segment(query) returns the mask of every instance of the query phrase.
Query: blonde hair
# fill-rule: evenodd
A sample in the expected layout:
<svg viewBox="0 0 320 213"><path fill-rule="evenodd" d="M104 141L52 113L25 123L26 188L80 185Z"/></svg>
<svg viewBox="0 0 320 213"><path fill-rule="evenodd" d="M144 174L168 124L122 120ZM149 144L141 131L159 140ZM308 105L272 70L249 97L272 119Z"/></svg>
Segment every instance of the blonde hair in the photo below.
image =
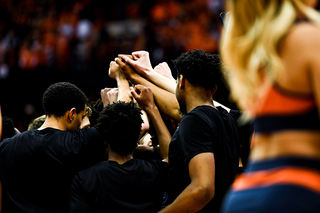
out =
<svg viewBox="0 0 320 213"><path fill-rule="evenodd" d="M283 67L281 59L279 55L279 49L281 42L285 37L294 24L297 19L299 14L311 21L320 24L320 16L318 12L306 5L307 0L229 0L227 5L231 11L226 30L221 42L221 54L224 66L224 73L231 90L231 98L236 101L240 109L245 110L250 110L253 106L263 82L263 77L267 76L272 83L279 77L283 71Z"/></svg>
<svg viewBox="0 0 320 213"><path fill-rule="evenodd" d="M46 115L41 115L43 116L40 116L36 118L29 123L27 131L28 130L34 130L40 128L42 126L46 119Z"/></svg>
<svg viewBox="0 0 320 213"><path fill-rule="evenodd" d="M87 106L86 111L86 116L90 117L92 114L92 109L91 108Z"/></svg>

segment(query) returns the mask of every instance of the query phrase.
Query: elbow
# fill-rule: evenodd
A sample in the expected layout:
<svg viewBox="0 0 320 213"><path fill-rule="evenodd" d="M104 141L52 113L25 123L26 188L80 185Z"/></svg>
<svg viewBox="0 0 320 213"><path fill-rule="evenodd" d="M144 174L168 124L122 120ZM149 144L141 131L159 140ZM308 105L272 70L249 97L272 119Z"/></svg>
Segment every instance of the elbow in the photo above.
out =
<svg viewBox="0 0 320 213"><path fill-rule="evenodd" d="M178 109L171 114L173 115L168 115L168 117L172 119L174 121L178 123L180 123L180 121L182 117L182 115L180 113L179 109Z"/></svg>
<svg viewBox="0 0 320 213"><path fill-rule="evenodd" d="M199 205L203 206L203 207L209 203L213 198L215 194L215 190L214 186L200 186L195 190L197 191L196 193L197 195L195 196L199 199L198 200Z"/></svg>
<svg viewBox="0 0 320 213"><path fill-rule="evenodd" d="M215 188L213 187L214 188L209 188L205 189L205 193L204 191L205 197L206 199L205 200L206 204L210 202L213 198L215 194Z"/></svg>

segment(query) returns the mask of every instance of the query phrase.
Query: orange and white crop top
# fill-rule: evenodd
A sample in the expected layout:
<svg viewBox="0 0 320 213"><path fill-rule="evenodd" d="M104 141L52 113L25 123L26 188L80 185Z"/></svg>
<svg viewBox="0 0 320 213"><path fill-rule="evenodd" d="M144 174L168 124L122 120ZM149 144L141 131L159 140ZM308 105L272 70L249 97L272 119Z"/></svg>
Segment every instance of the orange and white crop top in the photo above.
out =
<svg viewBox="0 0 320 213"><path fill-rule="evenodd" d="M254 120L255 130L256 133L267 133L280 131L285 130L320 130L320 122L319 115L316 104L315 99L313 95L301 94L296 93L288 91L282 88L278 84L269 85L265 94L259 101L259 102L255 108L252 112L255 118Z"/></svg>

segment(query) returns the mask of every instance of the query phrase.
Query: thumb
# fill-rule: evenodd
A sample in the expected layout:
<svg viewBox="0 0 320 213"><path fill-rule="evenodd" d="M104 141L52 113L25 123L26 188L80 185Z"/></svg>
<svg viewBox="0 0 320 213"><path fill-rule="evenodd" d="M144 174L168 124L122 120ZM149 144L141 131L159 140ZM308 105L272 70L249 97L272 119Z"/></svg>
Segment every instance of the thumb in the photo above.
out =
<svg viewBox="0 0 320 213"><path fill-rule="evenodd" d="M136 98L136 100L139 99L139 94L135 91L138 89L134 88L132 90L131 88L131 93L135 100Z"/></svg>

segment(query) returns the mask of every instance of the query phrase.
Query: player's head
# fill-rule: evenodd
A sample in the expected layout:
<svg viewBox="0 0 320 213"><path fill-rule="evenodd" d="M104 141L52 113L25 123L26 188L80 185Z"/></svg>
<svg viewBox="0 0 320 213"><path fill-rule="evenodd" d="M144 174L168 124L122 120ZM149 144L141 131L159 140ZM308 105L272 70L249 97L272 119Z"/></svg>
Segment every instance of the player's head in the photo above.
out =
<svg viewBox="0 0 320 213"><path fill-rule="evenodd" d="M196 50L186 52L180 55L177 59L173 60L174 66L177 72L177 79L181 74L186 79L194 86L199 86L203 87L207 89L212 89L219 85L221 81L221 67L220 58L218 54L209 54L204 51L196 49Z"/></svg>
<svg viewBox="0 0 320 213"><path fill-rule="evenodd" d="M73 130L79 128L83 118L85 117L86 111L87 98L85 94L78 87L73 84L66 82L60 82L51 85L44 93L42 99L44 111L46 116L49 117L53 116L57 118L61 117L66 116L67 122L67 130Z"/></svg>
<svg viewBox="0 0 320 213"><path fill-rule="evenodd" d="M141 109L135 106L133 102L128 103L119 101L108 105L101 111L98 126L98 130L103 139L108 143L112 150L118 153L123 154L131 154L137 145L143 121L141 117Z"/></svg>

